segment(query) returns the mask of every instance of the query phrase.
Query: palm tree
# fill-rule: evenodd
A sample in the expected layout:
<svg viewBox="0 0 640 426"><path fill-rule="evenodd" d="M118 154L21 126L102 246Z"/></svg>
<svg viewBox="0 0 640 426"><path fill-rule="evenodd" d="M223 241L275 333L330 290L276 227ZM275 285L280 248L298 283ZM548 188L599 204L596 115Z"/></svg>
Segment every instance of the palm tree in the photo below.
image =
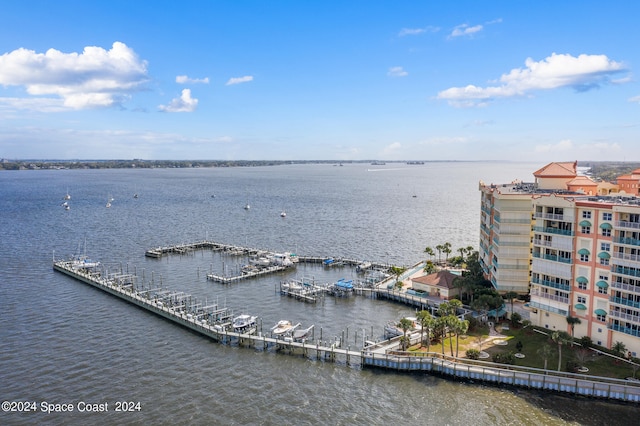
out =
<svg viewBox="0 0 640 426"><path fill-rule="evenodd" d="M425 331L427 332L428 344L427 352L429 351L430 341L430 329L433 325L434 320L431 314L428 310L422 310L417 313L418 322L419 320L421 327L421 348L424 341L424 335Z"/></svg>
<svg viewBox="0 0 640 426"><path fill-rule="evenodd" d="M554 342L558 345L558 367L557 371L561 371L562 351L562 345L567 343L570 339L570 336L566 332L558 331L554 331L551 337Z"/></svg>
<svg viewBox="0 0 640 426"><path fill-rule="evenodd" d="M469 321L467 320L458 320L458 321L455 328L456 340L456 357L458 357L459 349L459 342L460 336L464 334L468 331L469 327Z"/></svg>
<svg viewBox="0 0 640 426"><path fill-rule="evenodd" d="M451 247L451 243L447 242L446 241L444 245L442 250L444 254L445 252L445 264L448 264L448 258L450 253L452 252Z"/></svg>
<svg viewBox="0 0 640 426"><path fill-rule="evenodd" d="M505 293L504 297L508 300L510 301L511 307L511 314L513 317L513 299L517 297L518 295L519 294L513 291L509 291Z"/></svg>
<svg viewBox="0 0 640 426"><path fill-rule="evenodd" d="M431 247L426 247L424 251L424 253L425 253L432 258L436 255Z"/></svg>
<svg viewBox="0 0 640 426"><path fill-rule="evenodd" d="M399 323L398 325L403 331L403 337L402 341L403 351L407 349L407 331L411 329L413 325L412 321L406 318L402 318Z"/></svg>
<svg viewBox="0 0 640 426"><path fill-rule="evenodd" d="M547 344L546 344L542 346L537 350L537 353L540 357L544 359L544 370L547 370L548 359L553 355L553 350L551 346Z"/></svg>
<svg viewBox="0 0 640 426"><path fill-rule="evenodd" d="M438 253L438 263L442 262L441 261L441 252L443 251L444 247L443 245L439 244L438 246L437 244L435 248Z"/></svg>
<svg viewBox="0 0 640 426"><path fill-rule="evenodd" d="M581 324L581 320L577 317L573 317L570 315L566 316L566 320L569 326L570 326L571 334L572 339L575 337L574 336L574 329L576 324ZM571 344L573 347L573 339L572 341L571 340Z"/></svg>
<svg viewBox="0 0 640 426"><path fill-rule="evenodd" d="M400 283L399 277L406 271L406 268L402 267L393 266L392 268L391 266L391 272L396 278L396 286L401 286Z"/></svg>
<svg viewBox="0 0 640 426"><path fill-rule="evenodd" d="M447 328L447 317L445 317L439 316L435 321L434 328L436 333L440 336L442 348L442 355L444 355L444 350L445 340Z"/></svg>

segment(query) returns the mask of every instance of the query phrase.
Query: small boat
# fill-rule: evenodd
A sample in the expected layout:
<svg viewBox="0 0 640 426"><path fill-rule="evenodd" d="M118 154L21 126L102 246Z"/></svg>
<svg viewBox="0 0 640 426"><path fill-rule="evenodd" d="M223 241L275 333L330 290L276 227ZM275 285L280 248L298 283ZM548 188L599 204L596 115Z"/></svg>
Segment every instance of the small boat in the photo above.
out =
<svg viewBox="0 0 640 426"><path fill-rule="evenodd" d="M305 329L294 330L293 336L292 336L294 340L299 342L303 342L307 339L312 336L314 327L314 325L312 325Z"/></svg>
<svg viewBox="0 0 640 426"><path fill-rule="evenodd" d="M139 198L138 194L136 192L133 197L135 199Z"/></svg>
<svg viewBox="0 0 640 426"><path fill-rule="evenodd" d="M271 328L272 333L275 335L282 335L290 332L294 330L299 324L294 326L291 321L287 320L280 320L275 326Z"/></svg>
<svg viewBox="0 0 640 426"><path fill-rule="evenodd" d="M385 326L384 330L385 332L385 337L390 338L404 335L404 332L400 326L400 321L389 321ZM412 325L407 331L408 335L416 331L420 331L421 327L416 317L404 317L411 321Z"/></svg>
<svg viewBox="0 0 640 426"><path fill-rule="evenodd" d="M245 210L249 210L250 209L250 205L248 202L244 207Z"/></svg>
<svg viewBox="0 0 640 426"><path fill-rule="evenodd" d="M70 196L69 192L67 188L67 192L66 195L62 198L65 200L70 200L71 198L71 194Z"/></svg>
<svg viewBox="0 0 640 426"><path fill-rule="evenodd" d="M110 208L111 207L111 203L109 200L106 204L106 208Z"/></svg>
<svg viewBox="0 0 640 426"><path fill-rule="evenodd" d="M282 211L280 214L280 216L284 218L285 216L286 218L287 213L286 215L286 211Z"/></svg>
<svg viewBox="0 0 640 426"><path fill-rule="evenodd" d="M232 325L234 332L246 334L244 333L251 333L256 331L257 319L258 317L246 314L241 314L233 319Z"/></svg>
<svg viewBox="0 0 640 426"><path fill-rule="evenodd" d="M356 271L359 272L363 272L367 270L372 267L372 266L371 262L360 262L356 267Z"/></svg>

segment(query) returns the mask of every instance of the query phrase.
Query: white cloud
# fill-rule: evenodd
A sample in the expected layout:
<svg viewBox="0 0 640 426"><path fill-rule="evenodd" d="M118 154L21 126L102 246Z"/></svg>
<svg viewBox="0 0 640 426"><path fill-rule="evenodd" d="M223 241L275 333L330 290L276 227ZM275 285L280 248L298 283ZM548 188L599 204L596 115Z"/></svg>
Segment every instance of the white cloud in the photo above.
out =
<svg viewBox="0 0 640 426"><path fill-rule="evenodd" d="M407 73L403 68L404 67L391 67L388 72L387 75L393 77L404 77L408 75L408 71Z"/></svg>
<svg viewBox="0 0 640 426"><path fill-rule="evenodd" d="M253 81L253 76L244 76L242 77L237 77L231 78L227 81L226 85L233 85L248 82Z"/></svg>
<svg viewBox="0 0 640 426"><path fill-rule="evenodd" d="M403 37L409 35L417 35L422 34L427 32L434 33L439 31L440 29L439 27L430 26L423 28L402 28L398 34L399 37Z"/></svg>
<svg viewBox="0 0 640 426"><path fill-rule="evenodd" d="M574 147L572 140L566 139L558 142L559 143L552 144L536 145L534 149L536 153L547 153L551 152L552 153L565 152L569 151Z"/></svg>
<svg viewBox="0 0 640 426"><path fill-rule="evenodd" d="M446 100L454 106L483 106L492 99L527 95L530 91L554 89L562 87L572 87L579 91L585 91L599 86L603 83L610 82L610 76L626 70L621 63L611 60L604 55L590 55L582 54L577 57L566 54L554 54L537 63L528 57L525 62L525 68L514 69L500 77L501 84L497 86L481 87L470 85L463 87L453 87L438 93L437 98Z"/></svg>
<svg viewBox="0 0 640 426"><path fill-rule="evenodd" d="M209 82L209 78L207 77L201 79L195 78L191 78L185 75L178 75L180 76L176 76L176 83L183 84L208 84Z"/></svg>
<svg viewBox="0 0 640 426"><path fill-rule="evenodd" d="M123 43L115 41L109 51L97 46L86 46L82 53L64 53L54 49L49 49L44 54L22 48L0 55L0 84L7 86L23 86L29 94L39 96L55 95L63 100L65 108L82 109L116 106L129 98L131 93L140 90L147 81L147 62L139 59L135 52Z"/></svg>
<svg viewBox="0 0 640 426"><path fill-rule="evenodd" d="M62 100L57 98L32 98L0 97L0 111L29 111L42 112L46 113L67 111L68 109L64 105Z"/></svg>
<svg viewBox="0 0 640 426"><path fill-rule="evenodd" d="M193 112L196 108L198 103L198 99L192 98L190 89L183 89L180 98L174 98L169 105L160 105L159 108L161 111L168 112Z"/></svg>
<svg viewBox="0 0 640 426"><path fill-rule="evenodd" d="M628 99L629 102L635 102L640 103L640 95L636 96L635 96Z"/></svg>
<svg viewBox="0 0 640 426"><path fill-rule="evenodd" d="M468 141L468 138L464 137L435 137L419 142L420 145L433 146L449 145L454 144L464 143Z"/></svg>
<svg viewBox="0 0 640 426"><path fill-rule="evenodd" d="M482 31L483 25L470 26L466 24L462 24L455 27L452 32L449 36L451 38L456 37L467 36L471 36L478 32Z"/></svg>

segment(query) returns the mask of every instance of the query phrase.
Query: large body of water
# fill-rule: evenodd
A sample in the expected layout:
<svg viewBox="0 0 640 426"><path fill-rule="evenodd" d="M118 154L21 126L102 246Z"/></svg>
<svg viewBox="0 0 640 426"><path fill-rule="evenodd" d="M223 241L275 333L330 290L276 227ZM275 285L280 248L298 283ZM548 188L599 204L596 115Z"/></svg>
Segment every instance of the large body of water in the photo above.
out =
<svg viewBox="0 0 640 426"><path fill-rule="evenodd" d="M52 257L62 258L81 251L102 262L116 262L160 280L166 287L258 315L266 328L283 318L322 328L325 340L347 332L355 347L365 334L381 334L384 323L410 313L409 307L362 297L331 299L312 305L281 297L274 289L279 280L295 276L311 276L323 282L354 273L348 270L325 271L316 267L299 265L296 271L228 285L206 281L206 270L222 268L210 252L199 252L192 256L170 256L159 260L144 258L144 251L153 247L205 239L305 255L346 257L409 266L422 259L424 247L450 242L453 248L478 246L479 202L478 182L506 182L517 178L527 180L541 164L459 162L376 166L364 164L326 165L294 165L254 168L24 171L0 173L0 400L36 402L37 413L0 413L0 424L263 424L329 424L333 425L376 424L524 425L529 424L632 424L638 415L635 407L450 381L423 374L403 374L358 368L300 357L218 344L52 270ZM110 404L108 413L78 413L78 402ZM75 412L46 414L41 412L42 403L75 405ZM140 410L131 413L113 412L117 401L140 402ZM71 196L69 211L60 205L67 190ZM109 197L114 198L111 208L104 207Z"/></svg>

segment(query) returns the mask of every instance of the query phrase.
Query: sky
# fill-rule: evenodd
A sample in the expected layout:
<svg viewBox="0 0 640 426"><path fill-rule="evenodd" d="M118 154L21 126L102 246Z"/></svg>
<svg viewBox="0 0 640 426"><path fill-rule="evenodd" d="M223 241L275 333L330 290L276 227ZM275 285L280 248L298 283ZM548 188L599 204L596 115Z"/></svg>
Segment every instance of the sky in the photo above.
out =
<svg viewBox="0 0 640 426"><path fill-rule="evenodd" d="M638 81L640 66L640 1L504 1L262 0L142 1L0 0L0 159L287 160L410 160L640 161L640 85Z"/></svg>

